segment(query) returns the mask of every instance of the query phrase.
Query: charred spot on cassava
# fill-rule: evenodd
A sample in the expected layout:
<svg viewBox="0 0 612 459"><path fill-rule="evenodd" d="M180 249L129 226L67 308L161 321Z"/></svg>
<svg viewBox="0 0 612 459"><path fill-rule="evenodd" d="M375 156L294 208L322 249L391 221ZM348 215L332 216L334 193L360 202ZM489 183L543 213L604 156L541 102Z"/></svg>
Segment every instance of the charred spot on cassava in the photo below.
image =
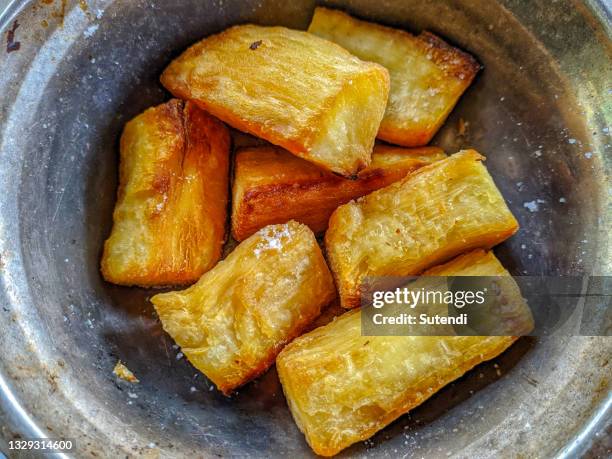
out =
<svg viewBox="0 0 612 459"><path fill-rule="evenodd" d="M461 79L471 79L478 71L482 69L482 65L471 55L457 48L450 45L439 37L428 31L424 31L418 37L425 45L425 49L431 53L432 59L449 76Z"/></svg>

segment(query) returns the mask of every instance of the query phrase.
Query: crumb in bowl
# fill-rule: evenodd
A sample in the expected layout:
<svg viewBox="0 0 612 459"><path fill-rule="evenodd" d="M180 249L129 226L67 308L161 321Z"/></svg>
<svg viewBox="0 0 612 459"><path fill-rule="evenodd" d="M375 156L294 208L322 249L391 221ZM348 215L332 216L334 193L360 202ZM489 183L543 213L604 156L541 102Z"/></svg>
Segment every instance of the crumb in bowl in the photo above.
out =
<svg viewBox="0 0 612 459"><path fill-rule="evenodd" d="M115 366L113 370L113 374L117 377L121 379L130 383L136 384L140 382L139 380L128 367L119 360Z"/></svg>

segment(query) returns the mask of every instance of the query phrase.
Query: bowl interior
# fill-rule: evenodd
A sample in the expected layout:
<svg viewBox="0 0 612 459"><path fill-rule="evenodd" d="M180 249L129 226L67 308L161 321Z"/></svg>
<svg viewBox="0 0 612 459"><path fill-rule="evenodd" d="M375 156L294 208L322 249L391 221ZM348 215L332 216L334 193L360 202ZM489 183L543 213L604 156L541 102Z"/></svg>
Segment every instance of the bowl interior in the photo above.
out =
<svg viewBox="0 0 612 459"><path fill-rule="evenodd" d="M195 454L249 457L300 457L312 454L290 416L274 369L227 399L189 364L162 329L149 301L152 290L119 287L103 282L99 272L101 248L110 231L117 184L118 140L124 123L148 107L170 98L157 80L163 68L189 44L229 26L249 22L306 28L315 5L310 1L185 1L181 2L101 1L80 9L76 2L58 16L59 3L42 3L21 13L23 48L38 46L22 76L22 89L6 118L5 136L22 155L16 202L19 241L28 290L41 321L39 325L65 363L64 370L76 382L72 404L90 421L99 438L114 438L116 444L124 440L135 455L159 447L167 456ZM519 233L495 250L512 274L576 274L591 271L597 244L594 235L600 226L602 182L597 155L605 134L589 123L586 112L594 108L587 95L576 91L552 46L545 46L529 24L531 13L515 2L470 1L466 2L368 1L330 2L360 17L418 32L426 28L475 55L485 67L433 141L450 153L471 146L487 156L486 164L521 225ZM347 454L365 456L369 452L391 457L399 452L427 456L459 451L485 438L499 438L498 428L544 389L531 381L545 381L564 363L569 341L522 339L504 355L475 369L365 443L351 447ZM566 28L553 29L553 19L543 32L575 34L586 23L587 12L573 11L569 2L559 2L558 20L562 17ZM120 358L142 381L137 386L117 382L111 371ZM236 134L235 144L249 143L248 136ZM544 11L546 2L535 2L534 9ZM513 429L518 432L525 423L515 422Z"/></svg>

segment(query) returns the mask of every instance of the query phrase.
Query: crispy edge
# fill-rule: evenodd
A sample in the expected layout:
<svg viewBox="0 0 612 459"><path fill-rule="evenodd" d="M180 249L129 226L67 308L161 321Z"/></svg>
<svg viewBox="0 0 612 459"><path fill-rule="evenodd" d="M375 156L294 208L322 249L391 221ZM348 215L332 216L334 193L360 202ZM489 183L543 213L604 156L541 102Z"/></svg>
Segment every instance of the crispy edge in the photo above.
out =
<svg viewBox="0 0 612 459"><path fill-rule="evenodd" d="M220 143L226 143L225 160L229 174L229 151L231 141L229 131L223 123L191 103L176 99L172 99L164 103L146 110L126 123L120 141L120 149L123 153L128 137L132 134L130 130L130 123L147 112L155 110L156 119L165 117L173 121L182 139L184 157L193 140L190 134L195 119L199 118L200 126L198 130L206 130L205 136L200 131L196 135L207 137L210 154L214 154ZM226 238L226 219L228 194L226 190L225 196L224 213L220 240L217 244L216 253L203 270L184 271L172 273L151 272L150 265L145 270L139 269L135 272L116 273L110 268L107 252L110 241L110 236L105 240L100 266L100 270L104 279L117 285L149 287L178 286L190 284L195 281L218 261L222 253L222 246ZM115 206L125 198L127 177L124 169L119 165L119 183ZM152 188L159 192L169 191L169 180L161 176L153 181ZM211 142L209 138L210 130L214 130L217 142ZM116 214L113 210L113 222ZM218 157L224 156L222 151Z"/></svg>
<svg viewBox="0 0 612 459"><path fill-rule="evenodd" d="M451 45L438 36L428 31L424 31L416 37L418 42L425 45L424 52L432 52L432 59L444 72L447 76L455 78L465 82L465 87L467 87L482 67L480 63L470 54L458 48Z"/></svg>
<svg viewBox="0 0 612 459"><path fill-rule="evenodd" d="M431 53L432 59L444 72L446 76L463 80L469 83L483 66L470 54L450 44L440 37L429 31L422 31L418 36L404 30L355 17L341 10L317 6L309 27L309 31L318 12L325 16L338 18L357 27L369 27L385 34L395 36L402 40L409 40L422 50L424 55Z"/></svg>
<svg viewBox="0 0 612 459"><path fill-rule="evenodd" d="M293 168L296 176L291 182L277 183L269 183L262 186L255 186L244 184L241 175L242 168L246 167L241 159L244 155L261 150L264 154L270 152L278 153L289 152L277 146L264 146L262 147L249 147L241 149L235 155L234 177L232 188L231 232L236 241L242 241L267 225L285 223L285 221L277 221L273 218L266 219L261 225L249 217L254 214L248 209L265 209L277 207L288 199L297 202L304 192L314 189L319 189L325 185L341 182L342 178L325 169L319 169L311 163L304 160L299 167L296 163ZM307 175L316 171L319 173L319 179L303 179L299 174ZM316 232L321 230L313 228L306 222L300 221ZM286 221L295 218L287 216Z"/></svg>
<svg viewBox="0 0 612 459"><path fill-rule="evenodd" d="M236 240L241 241L266 225L282 223L290 219L295 219L307 225L318 235L327 229L329 219L336 208L354 199L386 186L429 164L434 161L415 160L413 164L407 165L397 164L397 168L387 165L376 166L372 165L360 171L354 181L320 169L319 178L300 178L300 173L307 175L314 172L315 168L311 163L294 164L296 178L293 182L271 183L259 186L251 186L243 183L240 176L242 167L241 157L249 151L273 149L282 152L278 146L240 149L236 154L234 181L232 187L232 213L231 217L232 235ZM281 209L288 214L279 219L275 219L273 214L257 215L249 209ZM421 147L417 149L405 151L407 156L418 151L435 156L444 154L443 150L437 147ZM301 208L299 216L296 206L307 198L307 202L311 203L318 198L322 201L321 205L304 214L307 209ZM399 147L379 146L374 148L374 155L383 155L387 153L401 153L403 149ZM339 196L334 204L328 200L329 192Z"/></svg>
<svg viewBox="0 0 612 459"><path fill-rule="evenodd" d="M208 374L205 374L216 386L219 391L224 395L229 397L240 387L254 380L266 372L275 362L278 355L288 343L302 334L302 330L298 330L294 335L290 335L287 339L275 344L259 362L257 366L250 371L243 374L239 377L233 378L225 378L213 377ZM188 352L187 356L189 360Z"/></svg>
<svg viewBox="0 0 612 459"><path fill-rule="evenodd" d="M206 267L200 272L194 273L191 283L197 281L201 275L211 269L222 258L223 246L228 237L228 207L230 196L229 189L230 185L231 151L232 141L228 127L218 119L200 108L191 101L186 101L185 106L185 127L187 135L188 148L196 141L199 149L206 145L208 149L208 155L215 157L217 168L213 168L209 157L203 161L203 154L197 157L198 164L207 170L207 181L203 185L208 187L209 193L211 184L216 181L217 177L221 177L216 186L214 197L207 196L204 203L216 236L214 243L214 251ZM213 176L215 180L211 180Z"/></svg>
<svg viewBox="0 0 612 459"><path fill-rule="evenodd" d="M422 49L423 53L431 55L431 59L443 72L447 77L462 81L462 88L452 104L449 104L446 111L442 113L432 125L415 128L401 128L383 119L379 130L378 137L386 141L403 146L410 147L425 145L430 142L455 107L461 96L470 85L482 67L473 56L449 44L431 32L424 31L417 37L401 30L395 32L408 35L416 46Z"/></svg>

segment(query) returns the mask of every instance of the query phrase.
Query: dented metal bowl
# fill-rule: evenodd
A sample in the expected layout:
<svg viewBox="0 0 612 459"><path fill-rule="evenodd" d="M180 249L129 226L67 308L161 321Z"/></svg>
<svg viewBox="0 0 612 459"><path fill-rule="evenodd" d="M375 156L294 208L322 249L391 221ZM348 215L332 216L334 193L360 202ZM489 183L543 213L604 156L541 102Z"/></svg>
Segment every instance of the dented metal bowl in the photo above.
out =
<svg viewBox="0 0 612 459"><path fill-rule="evenodd" d="M229 399L210 389L211 384L182 358L162 329L147 299L152 292L104 284L98 272L100 249L109 232L116 187L118 138L125 120L168 97L157 80L166 64L190 43L237 23L252 22L306 28L315 5L312 1L247 0L171 1L134 0L0 1L0 283L0 451L11 438L53 437L75 439L77 457L309 457L313 456L290 416L273 370ZM477 56L485 68L434 140L449 152L471 145L487 155L487 164L522 225L521 231L496 251L514 274L611 274L610 209L611 138L608 128L612 122L611 15L604 2L487 0L425 2L409 0L350 0L323 3L345 9L359 16L414 31L430 29ZM534 339L524 338L498 359L477 368L366 442L341 453L342 457L541 457L607 453L609 446L610 398L609 383L612 340L608 337L555 337ZM142 380L138 385L117 382L111 371L119 358Z"/></svg>

